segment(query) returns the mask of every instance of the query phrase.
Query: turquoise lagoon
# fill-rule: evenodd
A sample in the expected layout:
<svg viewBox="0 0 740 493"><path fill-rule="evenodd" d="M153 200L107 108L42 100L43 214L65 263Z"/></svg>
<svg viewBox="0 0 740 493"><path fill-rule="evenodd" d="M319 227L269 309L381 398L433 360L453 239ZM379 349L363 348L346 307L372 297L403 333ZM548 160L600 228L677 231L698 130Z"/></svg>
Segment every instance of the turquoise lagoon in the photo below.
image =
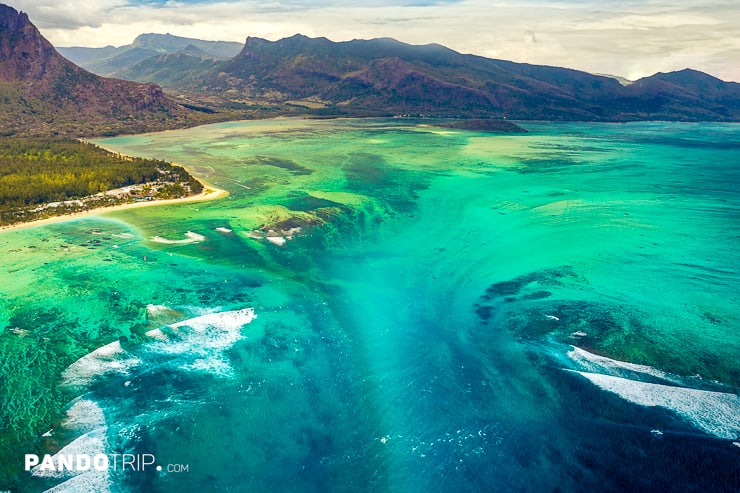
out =
<svg viewBox="0 0 740 493"><path fill-rule="evenodd" d="M620 124L528 123L526 135L486 134L437 128L425 120L287 120L227 123L154 134L97 140L98 144L121 153L176 161L231 195L221 200L119 211L1 234L0 336L9 359L3 368L4 426L15 429L33 423L25 450L5 451L7 485L19 491L338 491L417 492L534 491L736 491L740 484L740 126L724 124L642 123ZM23 453L152 455L161 467L80 472L23 471Z"/></svg>

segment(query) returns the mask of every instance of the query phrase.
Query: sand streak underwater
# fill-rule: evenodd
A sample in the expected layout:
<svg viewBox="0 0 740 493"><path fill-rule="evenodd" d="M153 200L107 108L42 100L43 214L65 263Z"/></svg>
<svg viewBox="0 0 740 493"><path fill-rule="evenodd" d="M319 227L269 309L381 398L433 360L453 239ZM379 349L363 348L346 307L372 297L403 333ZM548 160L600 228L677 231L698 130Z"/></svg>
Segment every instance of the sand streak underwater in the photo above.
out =
<svg viewBox="0 0 740 493"><path fill-rule="evenodd" d="M531 133L512 135L440 130L423 120L363 120L230 122L191 129L96 141L114 151L184 163L195 175L230 193L219 200L123 210L0 234L0 338L4 443L23 443L23 450L4 451L0 487L20 491L294 491L736 491L740 484L740 306L736 298L740 288L740 126L728 124L526 124ZM152 454L162 469L53 474L39 470L23 472L24 453Z"/></svg>

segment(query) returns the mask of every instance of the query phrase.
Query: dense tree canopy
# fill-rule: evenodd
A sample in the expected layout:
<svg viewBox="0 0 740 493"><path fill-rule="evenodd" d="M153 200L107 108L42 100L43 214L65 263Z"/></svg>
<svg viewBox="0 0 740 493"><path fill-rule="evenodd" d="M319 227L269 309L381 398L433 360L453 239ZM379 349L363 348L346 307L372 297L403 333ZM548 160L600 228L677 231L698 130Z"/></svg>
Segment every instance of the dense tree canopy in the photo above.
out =
<svg viewBox="0 0 740 493"><path fill-rule="evenodd" d="M14 138L0 140L0 224L9 224L65 212L77 208L85 208L133 200L133 196L101 197L95 195L117 188L148 183L159 184L157 198L174 198L201 191L203 186L184 169L159 160L125 157L90 144L70 139L44 139ZM69 201L85 199L85 204L64 204L53 209L42 207L49 203Z"/></svg>

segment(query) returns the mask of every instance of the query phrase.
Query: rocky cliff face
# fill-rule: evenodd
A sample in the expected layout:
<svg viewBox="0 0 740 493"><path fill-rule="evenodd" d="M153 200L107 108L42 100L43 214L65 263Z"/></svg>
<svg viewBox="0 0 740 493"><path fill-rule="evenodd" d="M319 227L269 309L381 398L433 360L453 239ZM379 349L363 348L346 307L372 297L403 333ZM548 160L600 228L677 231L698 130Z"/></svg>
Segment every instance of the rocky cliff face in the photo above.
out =
<svg viewBox="0 0 740 493"><path fill-rule="evenodd" d="M165 120L184 116L185 110L166 97L159 86L99 77L78 67L60 55L31 22L26 14L4 5L0 5L0 132L6 135L44 133L108 133L134 131L161 126Z"/></svg>
<svg viewBox="0 0 740 493"><path fill-rule="evenodd" d="M39 32L31 23L25 13L20 13L11 8L0 4L0 79L7 81L43 81L50 74L57 72L64 63L56 55L55 49Z"/></svg>

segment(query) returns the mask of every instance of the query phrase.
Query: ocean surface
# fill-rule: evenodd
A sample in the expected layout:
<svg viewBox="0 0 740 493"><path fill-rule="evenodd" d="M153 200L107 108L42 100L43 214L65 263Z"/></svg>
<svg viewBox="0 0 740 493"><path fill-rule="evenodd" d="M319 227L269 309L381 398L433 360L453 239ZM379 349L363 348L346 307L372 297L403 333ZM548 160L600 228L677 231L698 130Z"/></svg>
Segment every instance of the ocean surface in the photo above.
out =
<svg viewBox="0 0 740 493"><path fill-rule="evenodd" d="M29 426L35 438L22 450L6 451L5 481L14 491L243 492L739 491L740 482L740 125L668 123L592 124L526 123L529 134L488 134L438 128L423 120L285 120L215 124L191 129L94 141L120 153L175 161L231 195L216 201L130 209L0 234L0 340L4 428ZM62 472L22 468L25 453L155 456L157 467Z"/></svg>

